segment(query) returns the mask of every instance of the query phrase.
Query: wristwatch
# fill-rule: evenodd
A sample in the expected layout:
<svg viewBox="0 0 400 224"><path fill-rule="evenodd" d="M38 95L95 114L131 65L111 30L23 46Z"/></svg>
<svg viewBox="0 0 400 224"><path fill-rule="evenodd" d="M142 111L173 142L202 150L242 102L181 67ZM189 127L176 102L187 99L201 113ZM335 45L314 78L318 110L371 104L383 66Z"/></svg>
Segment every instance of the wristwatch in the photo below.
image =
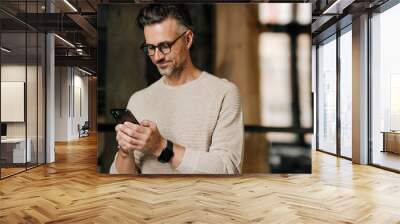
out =
<svg viewBox="0 0 400 224"><path fill-rule="evenodd" d="M170 161L174 154L173 149L173 143L171 141L167 140L167 146L166 146L158 157L158 161L162 163L168 163Z"/></svg>

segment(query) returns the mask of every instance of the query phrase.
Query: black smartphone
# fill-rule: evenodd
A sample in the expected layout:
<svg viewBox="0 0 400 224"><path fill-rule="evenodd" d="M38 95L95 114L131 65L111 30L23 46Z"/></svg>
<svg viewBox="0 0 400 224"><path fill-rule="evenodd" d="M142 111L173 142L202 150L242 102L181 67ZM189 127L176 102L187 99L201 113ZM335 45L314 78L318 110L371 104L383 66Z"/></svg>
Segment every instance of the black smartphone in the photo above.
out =
<svg viewBox="0 0 400 224"><path fill-rule="evenodd" d="M127 121L135 124L139 124L139 123L133 114L129 109L111 109L111 113L114 118L118 124L122 124Z"/></svg>

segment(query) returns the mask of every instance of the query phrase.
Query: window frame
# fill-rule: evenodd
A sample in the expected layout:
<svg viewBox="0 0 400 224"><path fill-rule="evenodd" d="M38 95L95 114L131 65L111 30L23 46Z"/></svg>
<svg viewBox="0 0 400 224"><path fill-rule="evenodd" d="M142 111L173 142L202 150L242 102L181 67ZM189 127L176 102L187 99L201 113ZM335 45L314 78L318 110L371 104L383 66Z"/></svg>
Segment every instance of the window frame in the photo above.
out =
<svg viewBox="0 0 400 224"><path fill-rule="evenodd" d="M315 139L316 151L322 152L348 160L352 161L352 158L342 155L341 150L341 129L340 106L341 102L340 91L341 74L340 59L340 41L341 36L348 32L352 32L352 26L351 17L346 16L328 28L326 33L322 33L316 37L317 43L315 44L316 48L315 54L316 61L315 63L316 67L315 71L316 71L315 83L316 89L316 135ZM319 68L319 62L320 58L319 55L318 50L321 44L325 44L331 41L336 41L336 100L336 152L334 153L328 151L320 148L319 137L320 130L319 129L320 116L319 111L319 93L320 95L319 86L320 79ZM332 28L336 30L335 32L332 32Z"/></svg>

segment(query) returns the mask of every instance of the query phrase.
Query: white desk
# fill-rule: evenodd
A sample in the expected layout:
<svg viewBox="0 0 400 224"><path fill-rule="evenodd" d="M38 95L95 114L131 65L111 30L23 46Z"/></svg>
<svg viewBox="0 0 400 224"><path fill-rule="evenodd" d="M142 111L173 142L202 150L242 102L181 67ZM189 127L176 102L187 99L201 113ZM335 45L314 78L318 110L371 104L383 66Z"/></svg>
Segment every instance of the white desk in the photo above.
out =
<svg viewBox="0 0 400 224"><path fill-rule="evenodd" d="M32 142L30 138L27 138L27 142L26 153L25 155L25 138L7 138L5 139L1 139L1 144L4 145L14 145L13 149L12 158L13 156L12 162L15 163L20 163L31 162L31 156L32 156L31 152L31 148ZM27 161L24 160L27 158Z"/></svg>

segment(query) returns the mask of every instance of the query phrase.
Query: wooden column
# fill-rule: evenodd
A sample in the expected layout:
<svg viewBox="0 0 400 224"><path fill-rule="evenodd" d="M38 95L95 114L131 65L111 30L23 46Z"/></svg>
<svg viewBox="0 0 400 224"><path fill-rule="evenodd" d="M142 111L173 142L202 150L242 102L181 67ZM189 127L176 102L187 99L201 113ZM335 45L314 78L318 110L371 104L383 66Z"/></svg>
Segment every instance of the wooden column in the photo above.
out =
<svg viewBox="0 0 400 224"><path fill-rule="evenodd" d="M96 132L97 130L97 77L89 77L88 82L88 92L89 94L88 99L89 103L88 108L89 112L88 117L89 115L90 131L91 132Z"/></svg>
<svg viewBox="0 0 400 224"><path fill-rule="evenodd" d="M225 78L234 83L238 86L240 90L244 121L245 124L261 124L260 106L261 104L260 97L260 77L258 43L259 36L258 25L258 10L256 4L250 4L246 6L235 4L217 4L216 9L216 29L215 34L216 58L214 75ZM260 173L269 172L268 161L268 146L265 134L245 133L245 150L243 164L243 173Z"/></svg>

